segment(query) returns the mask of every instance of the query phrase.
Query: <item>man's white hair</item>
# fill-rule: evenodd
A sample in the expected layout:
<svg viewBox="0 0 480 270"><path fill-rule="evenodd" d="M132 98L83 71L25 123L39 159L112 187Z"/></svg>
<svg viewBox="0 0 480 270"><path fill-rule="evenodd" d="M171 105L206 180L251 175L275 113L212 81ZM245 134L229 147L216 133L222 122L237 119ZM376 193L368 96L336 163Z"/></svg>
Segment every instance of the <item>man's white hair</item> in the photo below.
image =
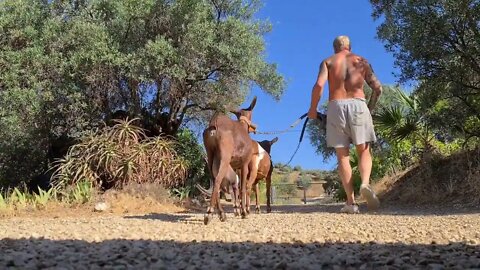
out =
<svg viewBox="0 0 480 270"><path fill-rule="evenodd" d="M333 45L335 52L338 52L344 49L346 49L351 50L351 46L349 37L343 35L341 36L336 37L333 43Z"/></svg>

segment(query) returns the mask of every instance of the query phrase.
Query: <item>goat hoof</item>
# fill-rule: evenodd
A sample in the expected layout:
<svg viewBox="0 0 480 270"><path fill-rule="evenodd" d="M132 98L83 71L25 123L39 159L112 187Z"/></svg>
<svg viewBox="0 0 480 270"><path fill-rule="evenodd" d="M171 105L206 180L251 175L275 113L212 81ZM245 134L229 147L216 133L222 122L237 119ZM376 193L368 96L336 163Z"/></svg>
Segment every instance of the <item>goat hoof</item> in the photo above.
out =
<svg viewBox="0 0 480 270"><path fill-rule="evenodd" d="M267 208L267 213L271 213L271 208Z"/></svg>
<svg viewBox="0 0 480 270"><path fill-rule="evenodd" d="M221 222L225 222L227 220L226 213L225 212L221 212L219 217Z"/></svg>
<svg viewBox="0 0 480 270"><path fill-rule="evenodd" d="M238 217L239 215L240 217L240 213L238 209L234 209L234 216Z"/></svg>
<svg viewBox="0 0 480 270"><path fill-rule="evenodd" d="M246 212L242 212L241 217L243 218L241 219L246 219L247 217L247 213Z"/></svg>
<svg viewBox="0 0 480 270"><path fill-rule="evenodd" d="M207 225L209 224L212 219L212 215L210 214L205 214L204 217L204 224Z"/></svg>
<svg viewBox="0 0 480 270"><path fill-rule="evenodd" d="M260 214L261 213L260 208L256 208L255 211L256 214Z"/></svg>

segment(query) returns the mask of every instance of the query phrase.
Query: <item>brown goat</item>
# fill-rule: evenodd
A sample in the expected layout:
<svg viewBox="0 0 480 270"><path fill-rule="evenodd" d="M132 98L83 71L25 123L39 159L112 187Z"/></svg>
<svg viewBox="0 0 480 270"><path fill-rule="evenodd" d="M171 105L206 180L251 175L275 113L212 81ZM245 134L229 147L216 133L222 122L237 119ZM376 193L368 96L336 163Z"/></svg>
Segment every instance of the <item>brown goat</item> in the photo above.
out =
<svg viewBox="0 0 480 270"><path fill-rule="evenodd" d="M260 214L259 195L259 186L258 184L260 180L265 179L266 183L267 211L269 214L271 211L271 177L273 170L273 164L270 155L271 147L274 143L278 141L278 137L275 137L272 141L266 140L260 142L252 141L252 146L254 150L249 166L249 175L247 185L247 212L250 208L250 192L255 185L256 207L255 212Z"/></svg>
<svg viewBox="0 0 480 270"><path fill-rule="evenodd" d="M236 173L230 165L222 182L221 187L221 192L225 193L226 198L228 193L231 198L233 205L235 217L240 214L239 209L239 193L238 195L240 181L239 177ZM211 198L214 184L213 183L214 179L210 178L210 187L208 190L204 188L198 184L196 185L202 194L206 196ZM210 174L213 175L213 174L210 170Z"/></svg>
<svg viewBox="0 0 480 270"><path fill-rule="evenodd" d="M256 128L251 121L252 111L256 103L256 96L248 108L233 112L237 117L238 121L235 121L223 114L216 113L203 133L204 145L207 153L208 165L214 177L214 185L210 205L204 218L204 223L207 224L211 221L213 213L216 207L221 221L225 221L226 217L225 213L220 203L219 194L222 182L228 172L230 167L235 170L240 170L241 186L241 212L242 218L246 218L247 213L246 206L246 189L248 169L253 150L249 132L254 132Z"/></svg>

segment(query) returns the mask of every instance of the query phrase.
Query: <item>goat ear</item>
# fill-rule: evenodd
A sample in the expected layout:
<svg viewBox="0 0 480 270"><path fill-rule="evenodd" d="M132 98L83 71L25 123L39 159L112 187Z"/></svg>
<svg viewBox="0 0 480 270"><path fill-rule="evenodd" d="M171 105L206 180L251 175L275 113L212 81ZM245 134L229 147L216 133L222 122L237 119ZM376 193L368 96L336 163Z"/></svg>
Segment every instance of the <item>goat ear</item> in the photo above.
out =
<svg viewBox="0 0 480 270"><path fill-rule="evenodd" d="M257 99L257 97L255 96L252 101L250 105L246 110L250 111L253 110L254 106L255 107Z"/></svg>
<svg viewBox="0 0 480 270"><path fill-rule="evenodd" d="M270 141L271 146L272 145L278 141L278 137L275 137L274 139Z"/></svg>

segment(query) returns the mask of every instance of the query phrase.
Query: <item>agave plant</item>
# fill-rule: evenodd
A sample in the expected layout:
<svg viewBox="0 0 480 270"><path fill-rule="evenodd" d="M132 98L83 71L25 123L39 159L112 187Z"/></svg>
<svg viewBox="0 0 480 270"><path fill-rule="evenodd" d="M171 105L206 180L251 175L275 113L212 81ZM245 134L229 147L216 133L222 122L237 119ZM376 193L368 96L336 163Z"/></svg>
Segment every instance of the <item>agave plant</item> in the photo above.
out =
<svg viewBox="0 0 480 270"><path fill-rule="evenodd" d="M134 125L134 120L119 121L112 127L107 127L101 131L85 136L80 143L70 148L65 158L57 163L54 175L54 186L62 187L73 185L82 181L88 181L95 185L121 187L128 183L134 182L139 183L158 183L168 187L175 186L185 180L186 172L186 166L182 159L178 156L174 148L175 143L172 139L160 137L154 138L146 138L144 131L140 128Z"/></svg>

